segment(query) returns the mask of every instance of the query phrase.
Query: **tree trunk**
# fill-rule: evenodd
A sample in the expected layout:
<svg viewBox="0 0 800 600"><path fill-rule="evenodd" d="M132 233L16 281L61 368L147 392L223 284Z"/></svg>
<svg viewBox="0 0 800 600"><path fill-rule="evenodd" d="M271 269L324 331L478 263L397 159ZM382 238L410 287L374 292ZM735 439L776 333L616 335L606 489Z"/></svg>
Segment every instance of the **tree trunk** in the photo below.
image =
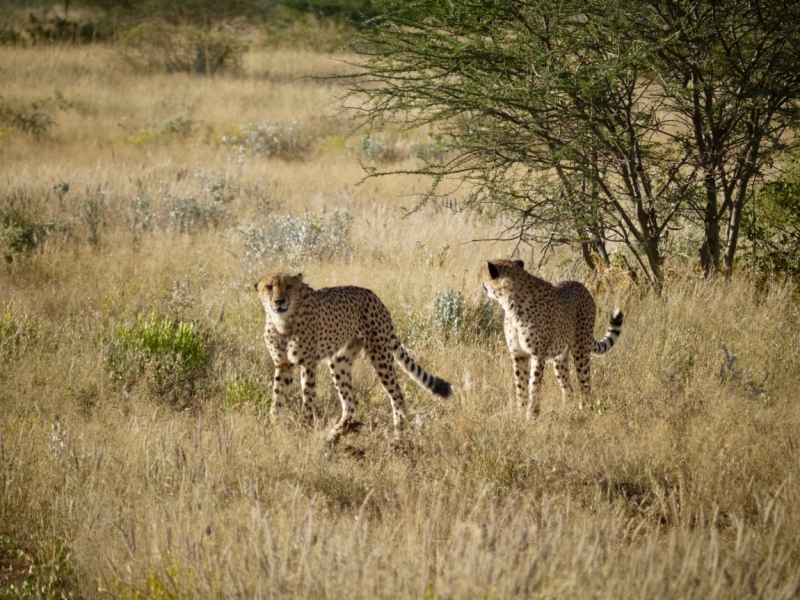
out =
<svg viewBox="0 0 800 600"><path fill-rule="evenodd" d="M716 183L707 181L706 186L706 208L704 216L704 233L705 237L700 249L700 261L705 277L708 277L717 271L720 259L720 235L717 193Z"/></svg>
<svg viewBox="0 0 800 600"><path fill-rule="evenodd" d="M729 222L729 230L728 241L724 258L724 274L728 278L732 275L733 265L738 243L738 238L741 222L741 216L746 199L749 186L750 176L746 176L741 181L736 192L736 198L731 207L731 214Z"/></svg>

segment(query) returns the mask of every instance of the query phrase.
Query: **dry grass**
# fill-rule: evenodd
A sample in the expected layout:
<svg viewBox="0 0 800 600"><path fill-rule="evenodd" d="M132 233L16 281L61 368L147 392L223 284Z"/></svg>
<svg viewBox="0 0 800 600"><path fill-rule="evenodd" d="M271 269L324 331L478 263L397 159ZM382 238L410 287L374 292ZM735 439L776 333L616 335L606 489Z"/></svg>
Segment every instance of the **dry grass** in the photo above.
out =
<svg viewBox="0 0 800 600"><path fill-rule="evenodd" d="M563 405L551 370L546 371L542 416L528 424L511 404L512 369L498 333L451 335L435 326L432 309L438 291L464 289L468 312L481 304L479 270L485 258L508 254L512 246L463 243L496 230L497 224L431 206L404 219L401 209L426 182L392 177L355 186L363 171L347 150L347 125L329 106L336 89L296 77L339 67L316 54L250 53L241 77L215 78L131 74L103 48L42 48L34 50L2 49L3 100L20 107L38 101L55 124L39 137L15 130L0 140L0 210L12 205L54 228L33 251L11 253L13 262L0 264L0 299L7 307L0 328L0 445L0 562L11 566L0 586L38 583L47 593L92 597L505 598L792 598L800 593L800 528L798 467L800 310L789 289L756 290L744 277L727 283L673 278L660 298L619 285L590 283L601 308L598 337L616 304L627 313L621 342L610 354L593 362L594 404L582 413ZM421 363L459 388L453 401L441 402L404 381L412 412L419 416L403 449L391 448L389 403L364 359L356 368L356 391L362 400L364 428L327 454L323 436L339 410L333 387L321 374L322 421L315 429L272 427L263 409L271 366L259 335L264 317L250 286L257 275L287 262L282 252L248 253L245 232L261 227L274 238L279 219L327 223L337 208L353 217L348 236L330 257L302 244L291 263L315 286L354 284L373 288L389 306L401 337ZM104 366L106 333L151 311L178 320L196 320L213 338L212 373L185 410L176 411L149 387L115 388ZM250 122L290 124L294 118L308 123L314 143L305 156L291 160L248 153L222 144L222 136ZM578 258L565 255L549 259L541 272L550 279L587 278ZM156 127L175 115L191 121L188 131L172 134ZM245 378L258 393L229 402L232 383ZM182 222L175 211L193 197L200 213ZM58 107L56 91L70 104Z"/></svg>

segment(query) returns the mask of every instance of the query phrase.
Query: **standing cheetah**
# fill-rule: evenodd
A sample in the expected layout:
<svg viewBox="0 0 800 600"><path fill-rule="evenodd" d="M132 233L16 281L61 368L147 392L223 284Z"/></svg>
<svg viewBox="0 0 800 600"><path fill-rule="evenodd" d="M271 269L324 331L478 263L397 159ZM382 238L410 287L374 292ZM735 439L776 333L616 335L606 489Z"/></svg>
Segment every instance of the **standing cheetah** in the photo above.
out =
<svg viewBox="0 0 800 600"><path fill-rule="evenodd" d="M527 417L539 413L538 394L546 361L553 361L555 373L561 388L564 401L570 400L572 393L570 381L568 360L571 352L576 366L582 396L590 393L590 354L603 354L612 348L619 337L624 315L619 309L614 310L607 333L601 341L594 340L593 334L596 312L596 307L591 293L580 282L564 281L555 286L526 272L522 260L496 260L488 263L483 285L489 297L497 301L505 311L504 328L507 344L515 365L516 398L521 407L527 406ZM582 409L582 397L578 403L578 410Z"/></svg>
<svg viewBox="0 0 800 600"><path fill-rule="evenodd" d="M279 416L286 402L287 388L292 382L291 370L295 364L300 366L304 419L310 423L314 420L316 396L315 368L322 359L327 362L342 404L342 416L328 435L328 441L334 442L355 425L355 415L358 402L353 393L351 372L353 363L364 347L384 387L390 397L396 436L402 432L406 419L404 399L395 374L395 361L417 383L439 396L450 397L454 391L449 383L425 371L411 359L396 337L389 312L386 307L371 290L352 286L325 288L316 291L303 282L303 276L279 273L263 277L254 285L266 312L265 341L275 365L271 414L274 419Z"/></svg>

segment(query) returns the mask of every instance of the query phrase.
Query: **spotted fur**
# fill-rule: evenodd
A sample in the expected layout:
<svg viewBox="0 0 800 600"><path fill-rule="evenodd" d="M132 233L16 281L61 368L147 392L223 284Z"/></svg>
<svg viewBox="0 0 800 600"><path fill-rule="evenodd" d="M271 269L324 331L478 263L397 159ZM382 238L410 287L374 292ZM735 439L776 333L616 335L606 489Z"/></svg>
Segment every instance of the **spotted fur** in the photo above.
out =
<svg viewBox="0 0 800 600"><path fill-rule="evenodd" d="M328 436L329 441L335 441L355 425L355 416L358 403L352 388L352 365L364 347L391 401L395 431L398 435L403 430L406 419L405 401L396 378L395 361L418 384L439 396L448 397L454 392L451 385L421 368L408 354L396 337L388 309L371 290L352 286L324 288L316 291L303 282L303 276L280 273L263 277L255 286L266 313L265 342L275 365L271 413L274 418L280 415L286 402L288 386L292 383L292 368L299 364L303 401L303 414L308 423L315 419L316 392L315 368L322 359L327 362L342 404L342 416Z"/></svg>
<svg viewBox="0 0 800 600"><path fill-rule="evenodd" d="M602 340L596 341L593 336L596 308L592 294L580 282L568 281L553 285L526 272L522 261L497 260L488 262L484 278L484 287L489 297L497 301L505 311L504 328L507 344L515 366L516 397L521 407L527 406L528 417L539 412L539 392L545 362L552 362L565 402L572 397L568 362L570 353L574 361L581 389L581 397L578 402L578 409L582 409L582 396L590 394L590 354L604 354L614 346L621 332L623 313L618 309L614 310L607 333Z"/></svg>

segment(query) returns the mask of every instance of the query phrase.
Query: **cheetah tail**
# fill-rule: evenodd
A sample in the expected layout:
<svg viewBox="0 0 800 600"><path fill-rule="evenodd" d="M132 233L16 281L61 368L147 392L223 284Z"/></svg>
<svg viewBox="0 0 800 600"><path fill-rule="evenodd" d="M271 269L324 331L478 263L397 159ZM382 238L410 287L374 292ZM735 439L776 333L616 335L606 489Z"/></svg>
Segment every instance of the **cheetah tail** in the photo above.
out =
<svg viewBox="0 0 800 600"><path fill-rule="evenodd" d="M605 336L602 340L593 342L592 354L603 354L609 351L615 344L621 332L621 328L623 321L623 314L619 309L615 309L611 317L610 324Z"/></svg>
<svg viewBox="0 0 800 600"><path fill-rule="evenodd" d="M434 394L446 398L452 396L454 392L452 385L444 380L429 373L416 363L408 354L403 346L397 341L395 347L392 352L395 360L400 366L416 383L432 392Z"/></svg>

